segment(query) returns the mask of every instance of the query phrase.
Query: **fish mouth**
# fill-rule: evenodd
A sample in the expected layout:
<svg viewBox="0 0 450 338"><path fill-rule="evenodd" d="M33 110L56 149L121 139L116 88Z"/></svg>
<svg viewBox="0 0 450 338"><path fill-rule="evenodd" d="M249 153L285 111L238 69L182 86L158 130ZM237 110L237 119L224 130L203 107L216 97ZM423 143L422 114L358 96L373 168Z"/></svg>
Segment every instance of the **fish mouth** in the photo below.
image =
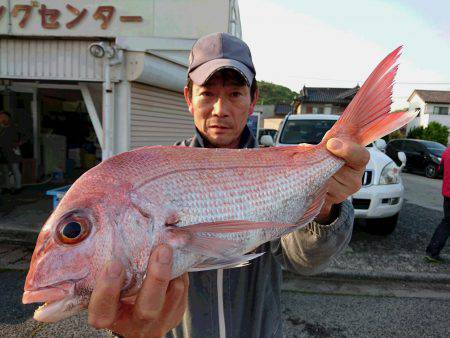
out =
<svg viewBox="0 0 450 338"><path fill-rule="evenodd" d="M63 283L65 284L60 284L53 286L48 286L36 289L37 290L25 290L22 300L23 304L27 304L39 302L46 302L51 303L65 298L69 296L73 295L74 283Z"/></svg>
<svg viewBox="0 0 450 338"><path fill-rule="evenodd" d="M65 282L43 287L33 290L25 290L22 300L23 304L38 303L43 302L44 304L36 309L33 318L38 321L45 322L55 322L67 318L76 313L84 307L84 305L81 298L74 295L75 281L68 282Z"/></svg>

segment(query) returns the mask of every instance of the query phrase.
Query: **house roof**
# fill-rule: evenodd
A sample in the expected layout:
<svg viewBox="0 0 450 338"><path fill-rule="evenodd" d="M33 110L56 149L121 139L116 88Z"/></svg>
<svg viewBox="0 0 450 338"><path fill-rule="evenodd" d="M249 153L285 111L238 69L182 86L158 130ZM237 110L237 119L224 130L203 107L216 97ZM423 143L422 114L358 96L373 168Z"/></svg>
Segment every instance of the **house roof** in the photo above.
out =
<svg viewBox="0 0 450 338"><path fill-rule="evenodd" d="M340 88L318 87L308 87L304 86L295 100L304 103L308 102L313 103L327 103L344 104L348 104L353 98L359 89L359 84L355 87L351 88Z"/></svg>
<svg viewBox="0 0 450 338"><path fill-rule="evenodd" d="M425 90L415 89L408 99L409 102L410 100L415 93L427 103L429 103L450 104L450 91Z"/></svg>

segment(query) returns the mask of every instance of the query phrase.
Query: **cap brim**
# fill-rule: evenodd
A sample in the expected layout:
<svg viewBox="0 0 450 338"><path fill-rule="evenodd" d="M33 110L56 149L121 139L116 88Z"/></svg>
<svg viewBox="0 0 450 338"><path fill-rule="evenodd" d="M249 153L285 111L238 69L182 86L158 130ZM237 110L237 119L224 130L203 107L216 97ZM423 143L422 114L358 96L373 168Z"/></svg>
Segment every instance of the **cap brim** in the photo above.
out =
<svg viewBox="0 0 450 338"><path fill-rule="evenodd" d="M248 86L250 87L252 83L254 78L254 74L247 66L240 62L232 59L214 59L203 64L189 73L189 76L194 83L198 85L202 85L217 71L221 69L228 68L234 69L240 73L246 81Z"/></svg>

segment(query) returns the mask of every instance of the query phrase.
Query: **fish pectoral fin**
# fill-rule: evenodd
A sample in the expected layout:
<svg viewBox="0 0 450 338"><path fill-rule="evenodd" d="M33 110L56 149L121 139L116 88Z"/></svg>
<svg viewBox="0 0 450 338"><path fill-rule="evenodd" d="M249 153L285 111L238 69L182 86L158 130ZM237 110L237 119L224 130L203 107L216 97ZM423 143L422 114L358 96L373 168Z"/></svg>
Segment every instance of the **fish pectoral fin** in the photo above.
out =
<svg viewBox="0 0 450 338"><path fill-rule="evenodd" d="M188 229L188 227L179 228L175 227L167 227L165 236L167 243L176 249L180 249L197 253L208 257L212 257L221 259L229 257L239 249L239 243L233 240L208 236L207 234L197 233Z"/></svg>
<svg viewBox="0 0 450 338"><path fill-rule="evenodd" d="M217 234L224 234L242 232L259 229L279 227L284 228L290 228L296 225L291 224L268 222L256 222L241 220L229 221L221 221L195 224L183 227L167 227L165 237L167 241L172 247L198 253L209 257L222 258L230 258L238 252L242 244L235 240L218 237Z"/></svg>
<svg viewBox="0 0 450 338"><path fill-rule="evenodd" d="M250 263L249 261L262 256L264 252L260 253L254 254L249 254L229 259L213 259L196 265L188 270L188 272L195 272L216 269L227 269L243 267L249 265Z"/></svg>
<svg viewBox="0 0 450 338"><path fill-rule="evenodd" d="M302 226L306 225L315 219L315 217L319 214L322 207L324 203L328 189L327 185L326 185L322 187L311 197L312 201L310 205L302 217L296 222L296 226Z"/></svg>

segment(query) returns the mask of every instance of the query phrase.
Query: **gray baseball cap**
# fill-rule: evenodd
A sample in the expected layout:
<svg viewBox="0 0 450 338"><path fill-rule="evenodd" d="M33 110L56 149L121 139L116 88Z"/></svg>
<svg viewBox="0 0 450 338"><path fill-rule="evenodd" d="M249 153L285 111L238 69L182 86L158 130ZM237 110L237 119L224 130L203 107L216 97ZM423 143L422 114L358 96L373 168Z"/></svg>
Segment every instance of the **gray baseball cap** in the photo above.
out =
<svg viewBox="0 0 450 338"><path fill-rule="evenodd" d="M246 43L240 39L227 33L213 33L197 40L193 46L189 58L189 64L188 75L195 84L202 85L217 71L224 68L230 68L239 72L246 81L248 86L250 87L254 79L256 72L252 60L250 50Z"/></svg>

